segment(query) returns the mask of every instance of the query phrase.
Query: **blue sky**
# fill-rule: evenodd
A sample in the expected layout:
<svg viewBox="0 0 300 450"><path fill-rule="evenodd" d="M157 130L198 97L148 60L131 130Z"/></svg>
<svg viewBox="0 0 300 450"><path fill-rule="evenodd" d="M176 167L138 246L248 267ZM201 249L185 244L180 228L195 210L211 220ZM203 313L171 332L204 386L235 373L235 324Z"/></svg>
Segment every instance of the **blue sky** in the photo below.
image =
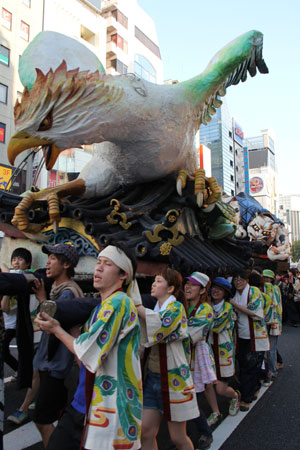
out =
<svg viewBox="0 0 300 450"><path fill-rule="evenodd" d="M155 22L164 68L164 79L176 79L183 81L201 73L215 53L234 38L251 29L260 30L264 35L264 44L263 55L270 72L266 75L258 74L253 78L248 76L246 82L229 88L226 97L230 112L242 127L246 137L259 135L262 129L271 128L275 131L276 143L275 151L279 177L278 184L278 194L300 194L300 40L300 0L253 0L249 1L223 0L204 1L200 0L138 0L139 5L146 11Z"/></svg>

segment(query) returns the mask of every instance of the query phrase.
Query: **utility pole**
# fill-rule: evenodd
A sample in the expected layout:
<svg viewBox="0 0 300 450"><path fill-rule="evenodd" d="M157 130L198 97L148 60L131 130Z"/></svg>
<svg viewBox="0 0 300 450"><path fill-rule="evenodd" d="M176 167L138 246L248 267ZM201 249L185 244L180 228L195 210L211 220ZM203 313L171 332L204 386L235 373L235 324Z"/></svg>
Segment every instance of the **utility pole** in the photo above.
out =
<svg viewBox="0 0 300 450"><path fill-rule="evenodd" d="M33 181L33 161L35 154L34 152L27 160L26 177L26 190L28 190L31 188ZM27 152L29 153L33 150L31 149Z"/></svg>

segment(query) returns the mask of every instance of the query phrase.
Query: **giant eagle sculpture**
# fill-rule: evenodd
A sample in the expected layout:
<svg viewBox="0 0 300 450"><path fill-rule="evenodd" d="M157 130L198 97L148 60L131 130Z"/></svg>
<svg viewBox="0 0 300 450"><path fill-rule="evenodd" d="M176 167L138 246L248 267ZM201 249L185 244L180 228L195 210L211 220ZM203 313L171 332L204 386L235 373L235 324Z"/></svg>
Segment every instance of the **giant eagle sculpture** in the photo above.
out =
<svg viewBox="0 0 300 450"><path fill-rule="evenodd" d="M111 76L104 73L101 63L86 47L74 40L58 33L42 32L30 43L21 58L19 69L20 77L25 87L21 101L15 104L15 132L8 144L8 159L12 165L18 154L29 148L42 146L47 170L52 168L60 152L68 148L79 148L85 144L98 144L94 157L83 169L75 181L36 192L27 193L17 208L12 223L22 231L35 231L26 216L26 211L43 201L48 201L50 222L59 221L58 199L71 194L78 196L94 197L109 194L121 185L127 186L158 179L182 169L191 173L195 172L194 149L194 138L201 124L206 124L222 103L220 97L224 96L228 87L245 81L248 73L253 77L258 69L262 73L269 73L262 56L263 36L259 31L249 31L228 44L215 55L203 73L189 80L171 85L159 85L143 80L132 74Z"/></svg>

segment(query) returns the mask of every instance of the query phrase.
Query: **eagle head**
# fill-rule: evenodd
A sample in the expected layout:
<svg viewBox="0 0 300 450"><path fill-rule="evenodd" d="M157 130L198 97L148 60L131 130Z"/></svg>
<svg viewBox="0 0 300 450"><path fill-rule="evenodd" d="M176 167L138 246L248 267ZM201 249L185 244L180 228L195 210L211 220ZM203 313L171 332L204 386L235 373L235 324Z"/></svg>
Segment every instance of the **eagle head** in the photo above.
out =
<svg viewBox="0 0 300 450"><path fill-rule="evenodd" d="M14 108L15 123L16 129L9 142L7 152L9 162L13 165L17 155L29 148L42 146L47 170L53 167L61 151L70 148L80 148L85 144L90 144L104 140L99 134L99 125L103 111L103 106L116 102L122 97L123 89L107 82L111 77L104 74L100 74L98 70L92 73L77 69L68 71L64 60L55 71L50 69L46 75L40 70L36 69L37 76L33 87L29 91L26 86L22 95L21 102L17 101Z"/></svg>

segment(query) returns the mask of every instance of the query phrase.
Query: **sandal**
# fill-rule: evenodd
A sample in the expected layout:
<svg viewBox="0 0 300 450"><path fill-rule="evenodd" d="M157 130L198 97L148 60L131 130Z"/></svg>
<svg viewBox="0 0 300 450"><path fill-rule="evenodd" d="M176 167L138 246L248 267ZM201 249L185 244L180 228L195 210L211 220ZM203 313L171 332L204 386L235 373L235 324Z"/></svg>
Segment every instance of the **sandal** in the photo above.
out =
<svg viewBox="0 0 300 450"><path fill-rule="evenodd" d="M240 411L241 411L245 412L249 410L250 406L250 404L243 401L241 401L240 404Z"/></svg>

